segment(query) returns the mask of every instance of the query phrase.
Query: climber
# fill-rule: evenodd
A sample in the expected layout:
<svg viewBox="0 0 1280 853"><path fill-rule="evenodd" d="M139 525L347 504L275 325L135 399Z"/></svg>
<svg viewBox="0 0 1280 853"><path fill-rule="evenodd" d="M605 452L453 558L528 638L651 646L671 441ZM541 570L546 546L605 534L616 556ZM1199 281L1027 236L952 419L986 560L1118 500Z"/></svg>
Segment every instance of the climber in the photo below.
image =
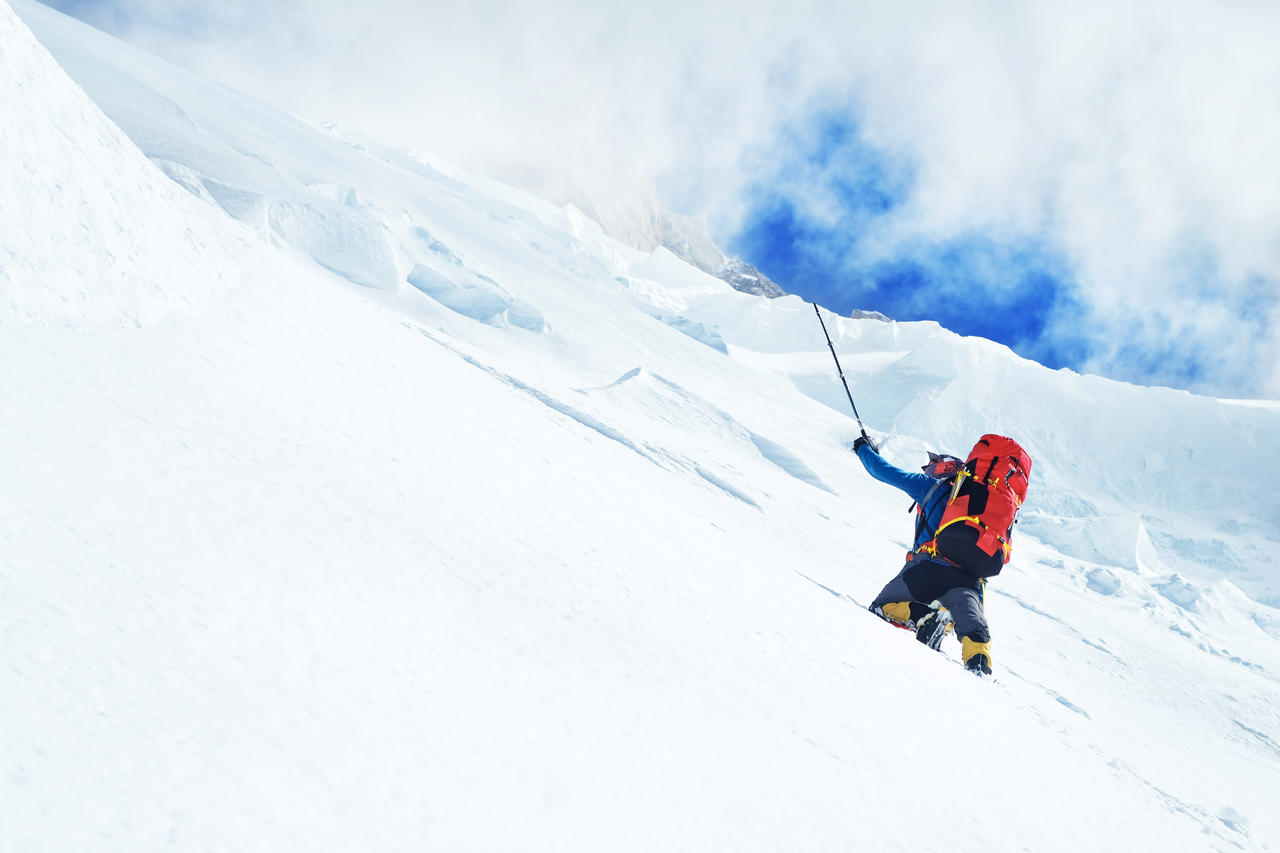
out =
<svg viewBox="0 0 1280 853"><path fill-rule="evenodd" d="M992 672L991 637L984 611L985 580L997 574L1009 558L1013 523L1028 488L1031 459L1013 439L984 434L966 460L931 453L922 473L907 472L887 462L865 432L853 444L861 463L874 478L902 490L913 499L917 515L914 539L904 567L882 590L868 609L889 622L915 632L918 640L936 650L952 630L960 640L965 668L987 676Z"/></svg>

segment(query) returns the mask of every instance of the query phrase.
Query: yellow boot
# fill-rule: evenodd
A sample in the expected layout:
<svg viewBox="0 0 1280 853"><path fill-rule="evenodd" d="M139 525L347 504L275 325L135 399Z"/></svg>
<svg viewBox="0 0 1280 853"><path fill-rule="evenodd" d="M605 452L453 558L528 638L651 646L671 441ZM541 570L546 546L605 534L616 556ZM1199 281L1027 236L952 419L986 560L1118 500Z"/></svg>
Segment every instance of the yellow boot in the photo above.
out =
<svg viewBox="0 0 1280 853"><path fill-rule="evenodd" d="M967 635L961 638L962 652L965 668L972 672L982 675L992 675L991 642L976 642Z"/></svg>

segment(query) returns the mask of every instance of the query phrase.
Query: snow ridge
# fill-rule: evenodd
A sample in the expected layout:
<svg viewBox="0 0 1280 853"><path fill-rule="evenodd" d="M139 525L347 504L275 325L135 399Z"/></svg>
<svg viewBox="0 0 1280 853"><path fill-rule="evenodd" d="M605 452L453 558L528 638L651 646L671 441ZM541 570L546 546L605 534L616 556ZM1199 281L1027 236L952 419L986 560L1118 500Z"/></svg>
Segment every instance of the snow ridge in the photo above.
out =
<svg viewBox="0 0 1280 853"><path fill-rule="evenodd" d="M164 176L67 76L7 5L0 5L0 79L5 81L0 107L0 152L24 168L4 170L0 180L0 262L0 323L113 326L149 323L174 312L191 312L234 284L223 275L227 250L220 242L220 222ZM108 172L99 168L104 161L114 164ZM40 197L38 206L27 200Z"/></svg>

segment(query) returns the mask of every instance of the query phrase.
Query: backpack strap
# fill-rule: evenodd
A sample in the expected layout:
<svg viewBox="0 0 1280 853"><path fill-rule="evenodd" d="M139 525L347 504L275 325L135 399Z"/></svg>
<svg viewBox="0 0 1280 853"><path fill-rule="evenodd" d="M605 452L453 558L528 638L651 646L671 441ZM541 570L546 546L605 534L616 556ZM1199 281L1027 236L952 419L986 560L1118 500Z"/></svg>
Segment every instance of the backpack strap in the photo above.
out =
<svg viewBox="0 0 1280 853"><path fill-rule="evenodd" d="M916 529L915 541L919 541L921 530L929 530L929 535L926 541L936 537L936 531L929 528L925 509L936 492L946 483L952 480L960 481L956 474L950 477L940 479L935 482L922 501L913 504L909 511L918 508L919 512Z"/></svg>

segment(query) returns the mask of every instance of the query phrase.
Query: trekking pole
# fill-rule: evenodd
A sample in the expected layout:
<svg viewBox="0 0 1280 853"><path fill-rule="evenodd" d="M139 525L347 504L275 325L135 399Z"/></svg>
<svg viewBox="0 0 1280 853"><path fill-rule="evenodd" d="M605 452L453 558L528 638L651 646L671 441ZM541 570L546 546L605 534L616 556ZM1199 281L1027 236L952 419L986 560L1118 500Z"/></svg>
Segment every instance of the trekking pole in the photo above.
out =
<svg viewBox="0 0 1280 853"><path fill-rule="evenodd" d="M816 303L812 303L815 311L836 364L837 370L860 428L862 436L869 439L866 432L859 415L853 398L846 379L841 367L839 360Z"/></svg>

